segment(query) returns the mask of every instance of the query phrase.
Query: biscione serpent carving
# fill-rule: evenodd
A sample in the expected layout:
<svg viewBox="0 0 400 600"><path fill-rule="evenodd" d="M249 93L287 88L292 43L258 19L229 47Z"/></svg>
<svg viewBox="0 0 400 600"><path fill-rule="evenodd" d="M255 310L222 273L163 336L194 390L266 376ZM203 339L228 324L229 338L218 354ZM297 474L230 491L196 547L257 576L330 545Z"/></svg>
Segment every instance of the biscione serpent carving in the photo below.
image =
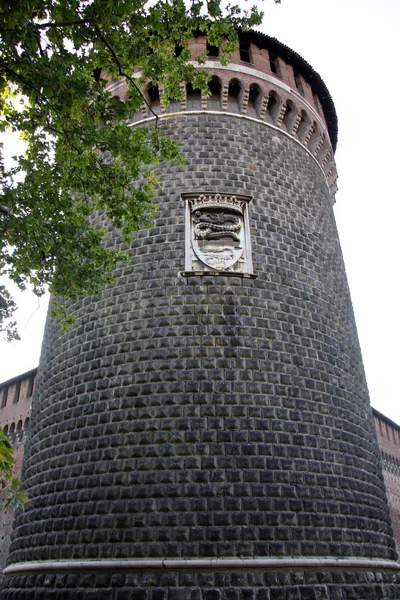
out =
<svg viewBox="0 0 400 600"><path fill-rule="evenodd" d="M239 217L226 212L212 213L203 213L199 211L196 215L197 222L194 227L195 235L197 239L202 239L206 240L213 239L219 239L225 237L230 237L236 241L240 241L240 236L235 232L240 231L242 224Z"/></svg>

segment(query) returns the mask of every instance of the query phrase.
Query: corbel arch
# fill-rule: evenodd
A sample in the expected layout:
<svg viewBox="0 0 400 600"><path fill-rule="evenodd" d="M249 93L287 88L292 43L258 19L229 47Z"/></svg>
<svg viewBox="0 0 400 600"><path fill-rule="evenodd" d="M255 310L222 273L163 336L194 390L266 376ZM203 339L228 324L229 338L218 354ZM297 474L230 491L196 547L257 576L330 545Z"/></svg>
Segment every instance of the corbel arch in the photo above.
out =
<svg viewBox="0 0 400 600"><path fill-rule="evenodd" d="M248 105L247 112L250 116L259 116L264 94L260 86L256 83L252 83L249 87Z"/></svg>
<svg viewBox="0 0 400 600"><path fill-rule="evenodd" d="M235 78L230 80L228 87L228 111L233 112L240 112L240 108L243 91L243 87L239 79Z"/></svg>
<svg viewBox="0 0 400 600"><path fill-rule="evenodd" d="M282 102L281 98L275 90L270 90L269 94L269 98L267 108L267 115L274 124L276 123L279 117L281 108Z"/></svg>
<svg viewBox="0 0 400 600"><path fill-rule="evenodd" d="M214 75L209 82L208 86L210 93L207 100L208 107L212 109L220 110L221 108L222 87L222 83L219 77Z"/></svg>
<svg viewBox="0 0 400 600"><path fill-rule="evenodd" d="M286 108L282 119L282 123L285 127L289 134L291 133L298 115L298 111L293 101L289 99L285 102Z"/></svg>
<svg viewBox="0 0 400 600"><path fill-rule="evenodd" d="M201 93L200 89L193 88L193 85L190 83L186 83L186 105L188 110L196 110L201 109L202 104L202 100Z"/></svg>
<svg viewBox="0 0 400 600"><path fill-rule="evenodd" d="M146 87L144 93L146 99L149 105L154 113L159 114L161 113L161 108L160 91L157 85L154 85L150 82ZM144 105L144 109L148 116L154 116L152 112L150 111L148 106Z"/></svg>

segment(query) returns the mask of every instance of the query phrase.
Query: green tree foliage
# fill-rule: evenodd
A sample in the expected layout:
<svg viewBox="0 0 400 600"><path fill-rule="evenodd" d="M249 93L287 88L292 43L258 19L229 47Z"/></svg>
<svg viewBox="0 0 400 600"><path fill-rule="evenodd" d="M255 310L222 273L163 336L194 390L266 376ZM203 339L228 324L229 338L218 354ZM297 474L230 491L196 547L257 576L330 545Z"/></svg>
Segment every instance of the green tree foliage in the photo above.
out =
<svg viewBox="0 0 400 600"><path fill-rule="evenodd" d="M13 468L15 463L13 446L0 428L0 492L7 495L5 507L14 509L23 507L23 506L28 499L27 495L21 490L21 481L17 478L13 476Z"/></svg>
<svg viewBox="0 0 400 600"><path fill-rule="evenodd" d="M144 102L141 90L147 80L163 89L162 103L179 97L179 82L186 81L203 90L207 90L207 74L192 63L188 43L195 33L206 34L209 44L221 46L223 62L235 47L238 30L260 23L261 16L255 8L244 12L236 6L221 7L220 0L160 0L148 2L141 0L11 0L0 5L0 131L18 132L26 144L26 150L9 165L2 155L0 166L0 275L6 276L22 290L30 283L38 296L48 287L53 296L74 300L81 295L97 293L110 279L113 265L127 258L122 252L102 247L103 231L92 227L88 218L94 211L101 210L128 240L134 231L150 222L153 215L152 200L155 182L150 167L162 159L178 159L179 151L177 144L161 136L158 128L129 127L127 120ZM11 338L18 336L11 319L15 305L4 284L0 289L0 328ZM107 92L105 73L108 77L125 78L129 92L129 98L123 101ZM139 187L131 182L140 176L143 182Z"/></svg>

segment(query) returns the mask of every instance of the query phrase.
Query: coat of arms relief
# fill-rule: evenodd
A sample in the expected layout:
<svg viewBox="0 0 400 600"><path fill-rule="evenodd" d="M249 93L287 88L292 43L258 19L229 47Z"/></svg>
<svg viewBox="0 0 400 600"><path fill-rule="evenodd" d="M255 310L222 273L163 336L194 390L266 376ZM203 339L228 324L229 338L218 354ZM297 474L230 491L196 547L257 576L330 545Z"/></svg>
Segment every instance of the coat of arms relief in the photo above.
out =
<svg viewBox="0 0 400 600"><path fill-rule="evenodd" d="M205 272L203 271L227 273L252 274L251 250L248 211L248 206L251 197L235 195L203 193L205 194L187 194L183 196L186 201L186 271Z"/></svg>

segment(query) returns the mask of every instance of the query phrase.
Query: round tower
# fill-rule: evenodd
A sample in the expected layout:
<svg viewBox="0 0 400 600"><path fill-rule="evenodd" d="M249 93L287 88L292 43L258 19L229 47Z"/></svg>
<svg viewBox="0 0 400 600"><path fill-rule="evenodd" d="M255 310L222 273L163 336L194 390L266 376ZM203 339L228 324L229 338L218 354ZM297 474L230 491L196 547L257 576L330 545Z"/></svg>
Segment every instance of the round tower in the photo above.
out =
<svg viewBox="0 0 400 600"><path fill-rule="evenodd" d="M47 323L27 445L25 480L31 502L16 519L3 600L90 599L117 600L266 600L400 598L400 580L360 350L332 208L337 178L334 157L338 128L333 102L320 76L297 54L272 38L253 32L244 34L229 66L220 65L217 48L208 48L206 67L212 76L208 98L184 84L184 100L162 109L156 87L145 91L164 133L179 140L185 165L162 164L157 168L162 187L155 198L159 206L153 227L139 232L131 245L132 262L116 270L115 284L100 297L87 298L71 307L77 323L66 333L51 319ZM145 107L131 123L154 125L154 115ZM191 44L194 59L206 49L206 39L200 36ZM109 87L122 98L125 83L112 82ZM111 244L120 244L117 232L108 238Z"/></svg>

